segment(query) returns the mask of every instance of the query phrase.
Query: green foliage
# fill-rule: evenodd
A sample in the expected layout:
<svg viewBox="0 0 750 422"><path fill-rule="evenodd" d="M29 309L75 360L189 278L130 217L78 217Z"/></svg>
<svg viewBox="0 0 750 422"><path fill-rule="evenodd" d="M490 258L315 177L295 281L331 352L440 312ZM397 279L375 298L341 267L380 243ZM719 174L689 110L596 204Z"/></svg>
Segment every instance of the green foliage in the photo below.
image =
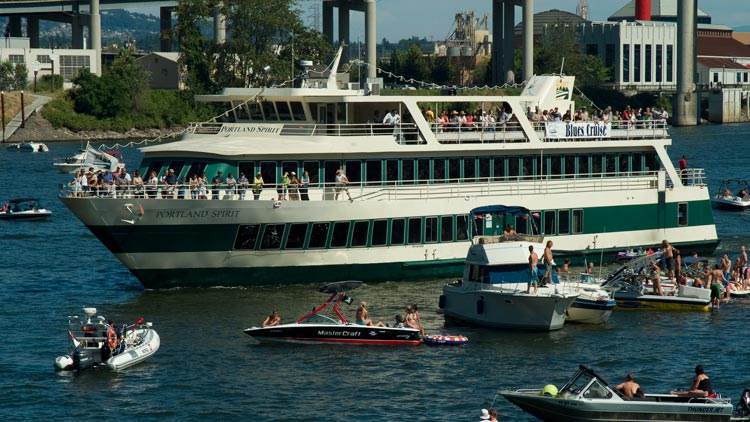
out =
<svg viewBox="0 0 750 422"><path fill-rule="evenodd" d="M576 76L576 84L580 86L595 85L610 78L610 70L603 66L602 62L598 56L586 55L581 52L579 34L575 28L562 24L549 26L543 36L541 46L535 49L535 74L560 74L561 67L564 74Z"/></svg>
<svg viewBox="0 0 750 422"><path fill-rule="evenodd" d="M0 90L5 91L9 91L13 88L14 82L14 71L13 64L7 61L0 64Z"/></svg>
<svg viewBox="0 0 750 422"><path fill-rule="evenodd" d="M452 66L448 57L434 57L432 60L431 72L430 76L433 83L444 85L449 84L453 82L456 74L454 67Z"/></svg>
<svg viewBox="0 0 750 422"><path fill-rule="evenodd" d="M50 75L42 75L38 80L37 92L51 92L53 83L54 82L55 91L62 90L63 84L63 79L62 75L56 74L54 76Z"/></svg>
<svg viewBox="0 0 750 422"><path fill-rule="evenodd" d="M175 11L177 22L173 29L173 36L179 40L180 46L179 64L181 71L187 75L187 87L197 94L207 94L213 91L211 76L212 49L211 44L203 35L200 28L208 24L207 16L211 15L209 5L205 0L180 0Z"/></svg>
<svg viewBox="0 0 750 422"><path fill-rule="evenodd" d="M28 78L28 70L25 63L16 63L14 71L14 79L13 88L16 90L24 90L27 84Z"/></svg>

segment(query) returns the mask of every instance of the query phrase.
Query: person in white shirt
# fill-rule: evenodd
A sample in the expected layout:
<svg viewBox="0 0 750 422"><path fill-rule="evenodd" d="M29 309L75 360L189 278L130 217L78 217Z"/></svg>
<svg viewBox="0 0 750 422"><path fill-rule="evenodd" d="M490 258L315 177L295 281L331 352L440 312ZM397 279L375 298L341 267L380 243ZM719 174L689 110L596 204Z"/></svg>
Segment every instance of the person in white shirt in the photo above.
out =
<svg viewBox="0 0 750 422"><path fill-rule="evenodd" d="M342 169L338 169L336 172L336 176L335 193L334 199L338 201L339 194L343 191L345 192L350 202L354 202L350 194L348 188L349 181L347 177L344 173Z"/></svg>

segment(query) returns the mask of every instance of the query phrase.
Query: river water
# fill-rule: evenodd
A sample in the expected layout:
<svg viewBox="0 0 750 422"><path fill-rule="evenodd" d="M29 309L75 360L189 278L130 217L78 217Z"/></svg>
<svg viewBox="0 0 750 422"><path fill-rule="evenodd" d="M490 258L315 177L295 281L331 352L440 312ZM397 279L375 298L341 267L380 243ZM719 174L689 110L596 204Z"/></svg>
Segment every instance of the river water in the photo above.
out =
<svg viewBox="0 0 750 422"><path fill-rule="evenodd" d="M55 215L47 222L0 222L0 316L3 344L0 349L0 420L109 420L113 419L202 421L209 420L307 421L330 420L477 420L481 408L490 406L497 391L504 388L540 387L551 382L560 386L579 364L587 364L615 382L631 371L646 391L659 392L689 385L694 365L703 364L718 392L736 398L744 387L750 387L750 362L747 358L746 322L750 314L750 301L734 300L716 313L615 312L607 326L566 325L562 330L549 333L522 333L462 327L444 327L442 317L434 312L444 280L405 283L383 282L369 284L352 293L353 298L370 302L370 317L389 322L409 303L418 303L428 333L460 333L470 337L470 344L460 347L367 347L258 345L241 331L259 322L275 306L285 320L298 317L325 298L311 284L243 289L180 289L145 292L136 279L56 199L60 184L69 180L52 168L52 158L69 156L81 146L77 143L50 144L50 154L21 154L0 149L0 200L26 196L38 196ZM66 351L66 316L80 313L83 305L99 307L100 313L123 324L144 316L162 336L161 349L151 360L123 372L91 371L75 375L54 372L53 359ZM705 167L711 193L725 177L749 178L747 160L748 124L673 129L670 154L675 162L685 153L690 167ZM716 255L726 252L735 257L741 244L750 244L749 213L714 212L721 243ZM536 420L500 398L495 404L505 422ZM123 150L129 168L135 168L141 156L136 149ZM345 315L353 317L354 307L345 310Z"/></svg>

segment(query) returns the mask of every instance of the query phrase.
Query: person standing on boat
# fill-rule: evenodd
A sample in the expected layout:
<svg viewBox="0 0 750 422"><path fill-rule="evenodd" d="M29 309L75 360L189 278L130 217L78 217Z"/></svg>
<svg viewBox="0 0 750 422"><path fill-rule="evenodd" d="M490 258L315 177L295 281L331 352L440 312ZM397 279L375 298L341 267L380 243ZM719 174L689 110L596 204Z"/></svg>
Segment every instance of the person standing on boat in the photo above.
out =
<svg viewBox="0 0 750 422"><path fill-rule="evenodd" d="M665 269L670 280L674 281L675 274L674 273L674 248L670 245L666 239L662 243L662 249L664 260L665 265Z"/></svg>
<svg viewBox="0 0 750 422"><path fill-rule="evenodd" d="M310 178L308 170L304 170L302 176L300 180L300 190L301 200L305 201L309 201L309 196L308 191L310 182Z"/></svg>
<svg viewBox="0 0 750 422"><path fill-rule="evenodd" d="M687 162L684 154L681 158L679 161L679 165L681 180L683 185L687 185L688 180L687 167Z"/></svg>
<svg viewBox="0 0 750 422"><path fill-rule="evenodd" d="M533 294L537 294L538 284L538 270L537 266L538 264L539 258L537 254L534 250L533 245L529 245L529 249L530 255L528 260L529 262L530 276L527 288L527 294L529 294L533 284L534 290Z"/></svg>
<svg viewBox="0 0 750 422"><path fill-rule="evenodd" d="M336 171L336 178L335 193L334 200L338 200L339 194L343 191L345 192L350 202L353 202L348 188L349 180L341 168Z"/></svg>
<svg viewBox="0 0 750 422"><path fill-rule="evenodd" d="M551 240L548 240L545 249L543 253L543 257L545 265L545 272L543 280L543 285L546 284L550 285L555 284L552 277L553 265L555 265L552 253L552 249L553 243Z"/></svg>
<svg viewBox="0 0 750 422"><path fill-rule="evenodd" d="M213 177L211 181L212 187L212 199L219 199L220 192L219 192L221 185L224 181L222 177L222 171L217 171L217 174Z"/></svg>
<svg viewBox="0 0 750 422"><path fill-rule="evenodd" d="M249 187L249 181L245 175L244 173L240 173L240 177L237 181L239 185L240 193L240 199L243 200L246 198L246 194Z"/></svg>
<svg viewBox="0 0 750 422"><path fill-rule="evenodd" d="M254 178L252 191L253 191L254 200L258 200L263 189L264 182L261 171L258 171Z"/></svg>
<svg viewBox="0 0 750 422"><path fill-rule="evenodd" d="M682 397L708 397L714 395L709 377L705 373L703 368L700 364L695 367L695 373L696 375L693 380L693 383L688 391L681 392L671 391L670 394Z"/></svg>
<svg viewBox="0 0 750 422"><path fill-rule="evenodd" d="M639 389L640 389L640 385L634 381L635 377L629 373L626 377L626 381L616 386L614 389L622 393L625 397L629 398L633 398L636 394Z"/></svg>

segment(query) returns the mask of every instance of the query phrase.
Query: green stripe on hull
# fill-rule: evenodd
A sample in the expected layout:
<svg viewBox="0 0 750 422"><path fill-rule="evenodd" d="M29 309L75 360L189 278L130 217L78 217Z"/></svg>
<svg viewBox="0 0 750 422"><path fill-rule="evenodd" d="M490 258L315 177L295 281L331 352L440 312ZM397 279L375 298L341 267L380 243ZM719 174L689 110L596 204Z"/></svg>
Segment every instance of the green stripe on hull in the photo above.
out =
<svg viewBox="0 0 750 422"><path fill-rule="evenodd" d="M265 285L280 285L314 283L321 283L351 279L373 282L446 278L461 276L463 272L463 260L435 261L429 265L422 263L410 266L406 263L391 263L381 264L277 267L242 268L198 268L143 270L130 270L147 289L159 289L179 287L247 287Z"/></svg>

